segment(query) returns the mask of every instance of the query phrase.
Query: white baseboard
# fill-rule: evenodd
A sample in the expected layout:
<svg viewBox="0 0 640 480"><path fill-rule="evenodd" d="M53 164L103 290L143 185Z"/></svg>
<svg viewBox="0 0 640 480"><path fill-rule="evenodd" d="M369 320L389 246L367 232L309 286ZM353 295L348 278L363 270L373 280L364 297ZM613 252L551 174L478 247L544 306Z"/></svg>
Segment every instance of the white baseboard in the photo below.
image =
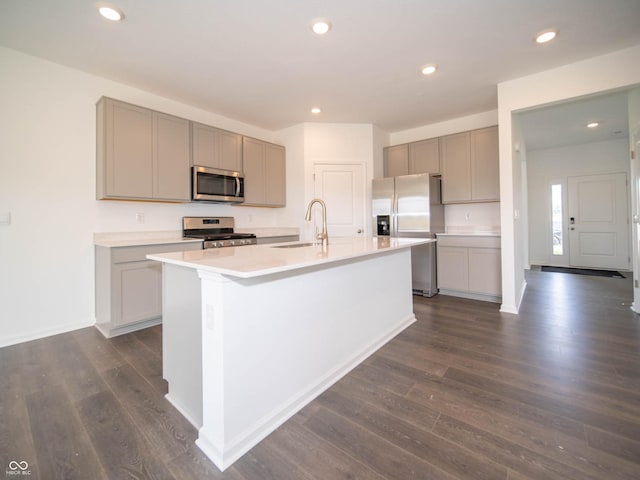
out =
<svg viewBox="0 0 640 480"><path fill-rule="evenodd" d="M21 334L19 335L2 338L0 336L0 348L8 346L31 341L71 331L95 325L95 319L90 320L85 322L77 322L60 325L51 328L38 330Z"/></svg>
<svg viewBox="0 0 640 480"><path fill-rule="evenodd" d="M494 303L501 303L501 296L495 295L491 295L475 293L472 292L453 290L439 288L439 295L451 296L468 299L484 301Z"/></svg>

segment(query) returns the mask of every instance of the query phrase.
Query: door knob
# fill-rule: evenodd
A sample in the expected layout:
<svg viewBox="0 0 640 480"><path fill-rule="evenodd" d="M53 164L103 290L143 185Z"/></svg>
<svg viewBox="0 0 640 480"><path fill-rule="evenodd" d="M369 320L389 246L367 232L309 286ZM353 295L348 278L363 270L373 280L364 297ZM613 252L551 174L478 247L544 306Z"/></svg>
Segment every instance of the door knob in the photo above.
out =
<svg viewBox="0 0 640 480"><path fill-rule="evenodd" d="M363 233L362 232L362 229L358 229L357 232L359 234Z"/></svg>

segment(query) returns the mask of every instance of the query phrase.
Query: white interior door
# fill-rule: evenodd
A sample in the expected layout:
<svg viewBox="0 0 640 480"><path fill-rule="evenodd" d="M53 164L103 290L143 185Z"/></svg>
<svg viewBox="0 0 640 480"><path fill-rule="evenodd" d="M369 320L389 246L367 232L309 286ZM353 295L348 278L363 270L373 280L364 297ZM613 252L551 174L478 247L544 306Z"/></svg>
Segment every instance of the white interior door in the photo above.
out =
<svg viewBox="0 0 640 480"><path fill-rule="evenodd" d="M615 174L568 177L568 228L570 247L570 265L577 267L626 270L630 268L629 233L627 206L627 181L625 172Z"/></svg>
<svg viewBox="0 0 640 480"><path fill-rule="evenodd" d="M632 217L633 221L632 230L632 249L634 284L634 299L632 308L636 313L640 313L640 289L638 283L638 277L640 274L640 129L633 134L633 148L634 154L631 160L631 176L633 180L632 191Z"/></svg>
<svg viewBox="0 0 640 480"><path fill-rule="evenodd" d="M315 197L323 200L327 207L327 228L329 237L363 236L365 223L365 190L363 164L314 164ZM320 215L315 215L314 221L316 228L321 229L321 220Z"/></svg>

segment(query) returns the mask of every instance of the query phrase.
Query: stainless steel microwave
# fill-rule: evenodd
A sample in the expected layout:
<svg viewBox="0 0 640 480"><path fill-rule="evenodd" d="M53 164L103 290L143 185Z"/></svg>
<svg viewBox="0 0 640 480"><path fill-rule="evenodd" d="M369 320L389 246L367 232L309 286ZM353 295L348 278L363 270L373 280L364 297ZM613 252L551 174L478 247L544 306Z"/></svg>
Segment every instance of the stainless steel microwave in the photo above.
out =
<svg viewBox="0 0 640 480"><path fill-rule="evenodd" d="M201 166L192 166L192 201L231 203L240 203L244 202L244 178L243 173Z"/></svg>

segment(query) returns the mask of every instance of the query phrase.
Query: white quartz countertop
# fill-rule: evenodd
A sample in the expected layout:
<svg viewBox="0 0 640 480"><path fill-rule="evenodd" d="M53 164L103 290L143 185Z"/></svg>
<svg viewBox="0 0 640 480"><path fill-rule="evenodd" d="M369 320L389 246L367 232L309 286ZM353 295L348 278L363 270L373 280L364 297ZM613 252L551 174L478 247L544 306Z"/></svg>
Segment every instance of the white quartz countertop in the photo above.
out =
<svg viewBox="0 0 640 480"><path fill-rule="evenodd" d="M308 267L319 266L361 257L377 255L393 250L397 250L428 243L435 243L436 239L420 238L400 238L352 237L331 239L325 251L321 245L301 242L221 248L147 255L149 259L210 272L241 278L251 278L296 270ZM277 248L288 245L290 248ZM292 248L292 245L304 245Z"/></svg>
<svg viewBox="0 0 640 480"><path fill-rule="evenodd" d="M153 245L177 243L185 243L202 242L202 239L183 239L181 230L173 231L110 232L94 233L94 245L108 248L147 245ZM291 227L265 227L261 228L235 228L235 232L240 233L254 233L257 238L263 238L300 235L299 229Z"/></svg>
<svg viewBox="0 0 640 480"><path fill-rule="evenodd" d="M186 239L182 237L182 231L151 231L147 232L118 232L94 233L94 245L108 248L147 245L154 245L178 243L191 243L198 242L202 243L202 239Z"/></svg>

